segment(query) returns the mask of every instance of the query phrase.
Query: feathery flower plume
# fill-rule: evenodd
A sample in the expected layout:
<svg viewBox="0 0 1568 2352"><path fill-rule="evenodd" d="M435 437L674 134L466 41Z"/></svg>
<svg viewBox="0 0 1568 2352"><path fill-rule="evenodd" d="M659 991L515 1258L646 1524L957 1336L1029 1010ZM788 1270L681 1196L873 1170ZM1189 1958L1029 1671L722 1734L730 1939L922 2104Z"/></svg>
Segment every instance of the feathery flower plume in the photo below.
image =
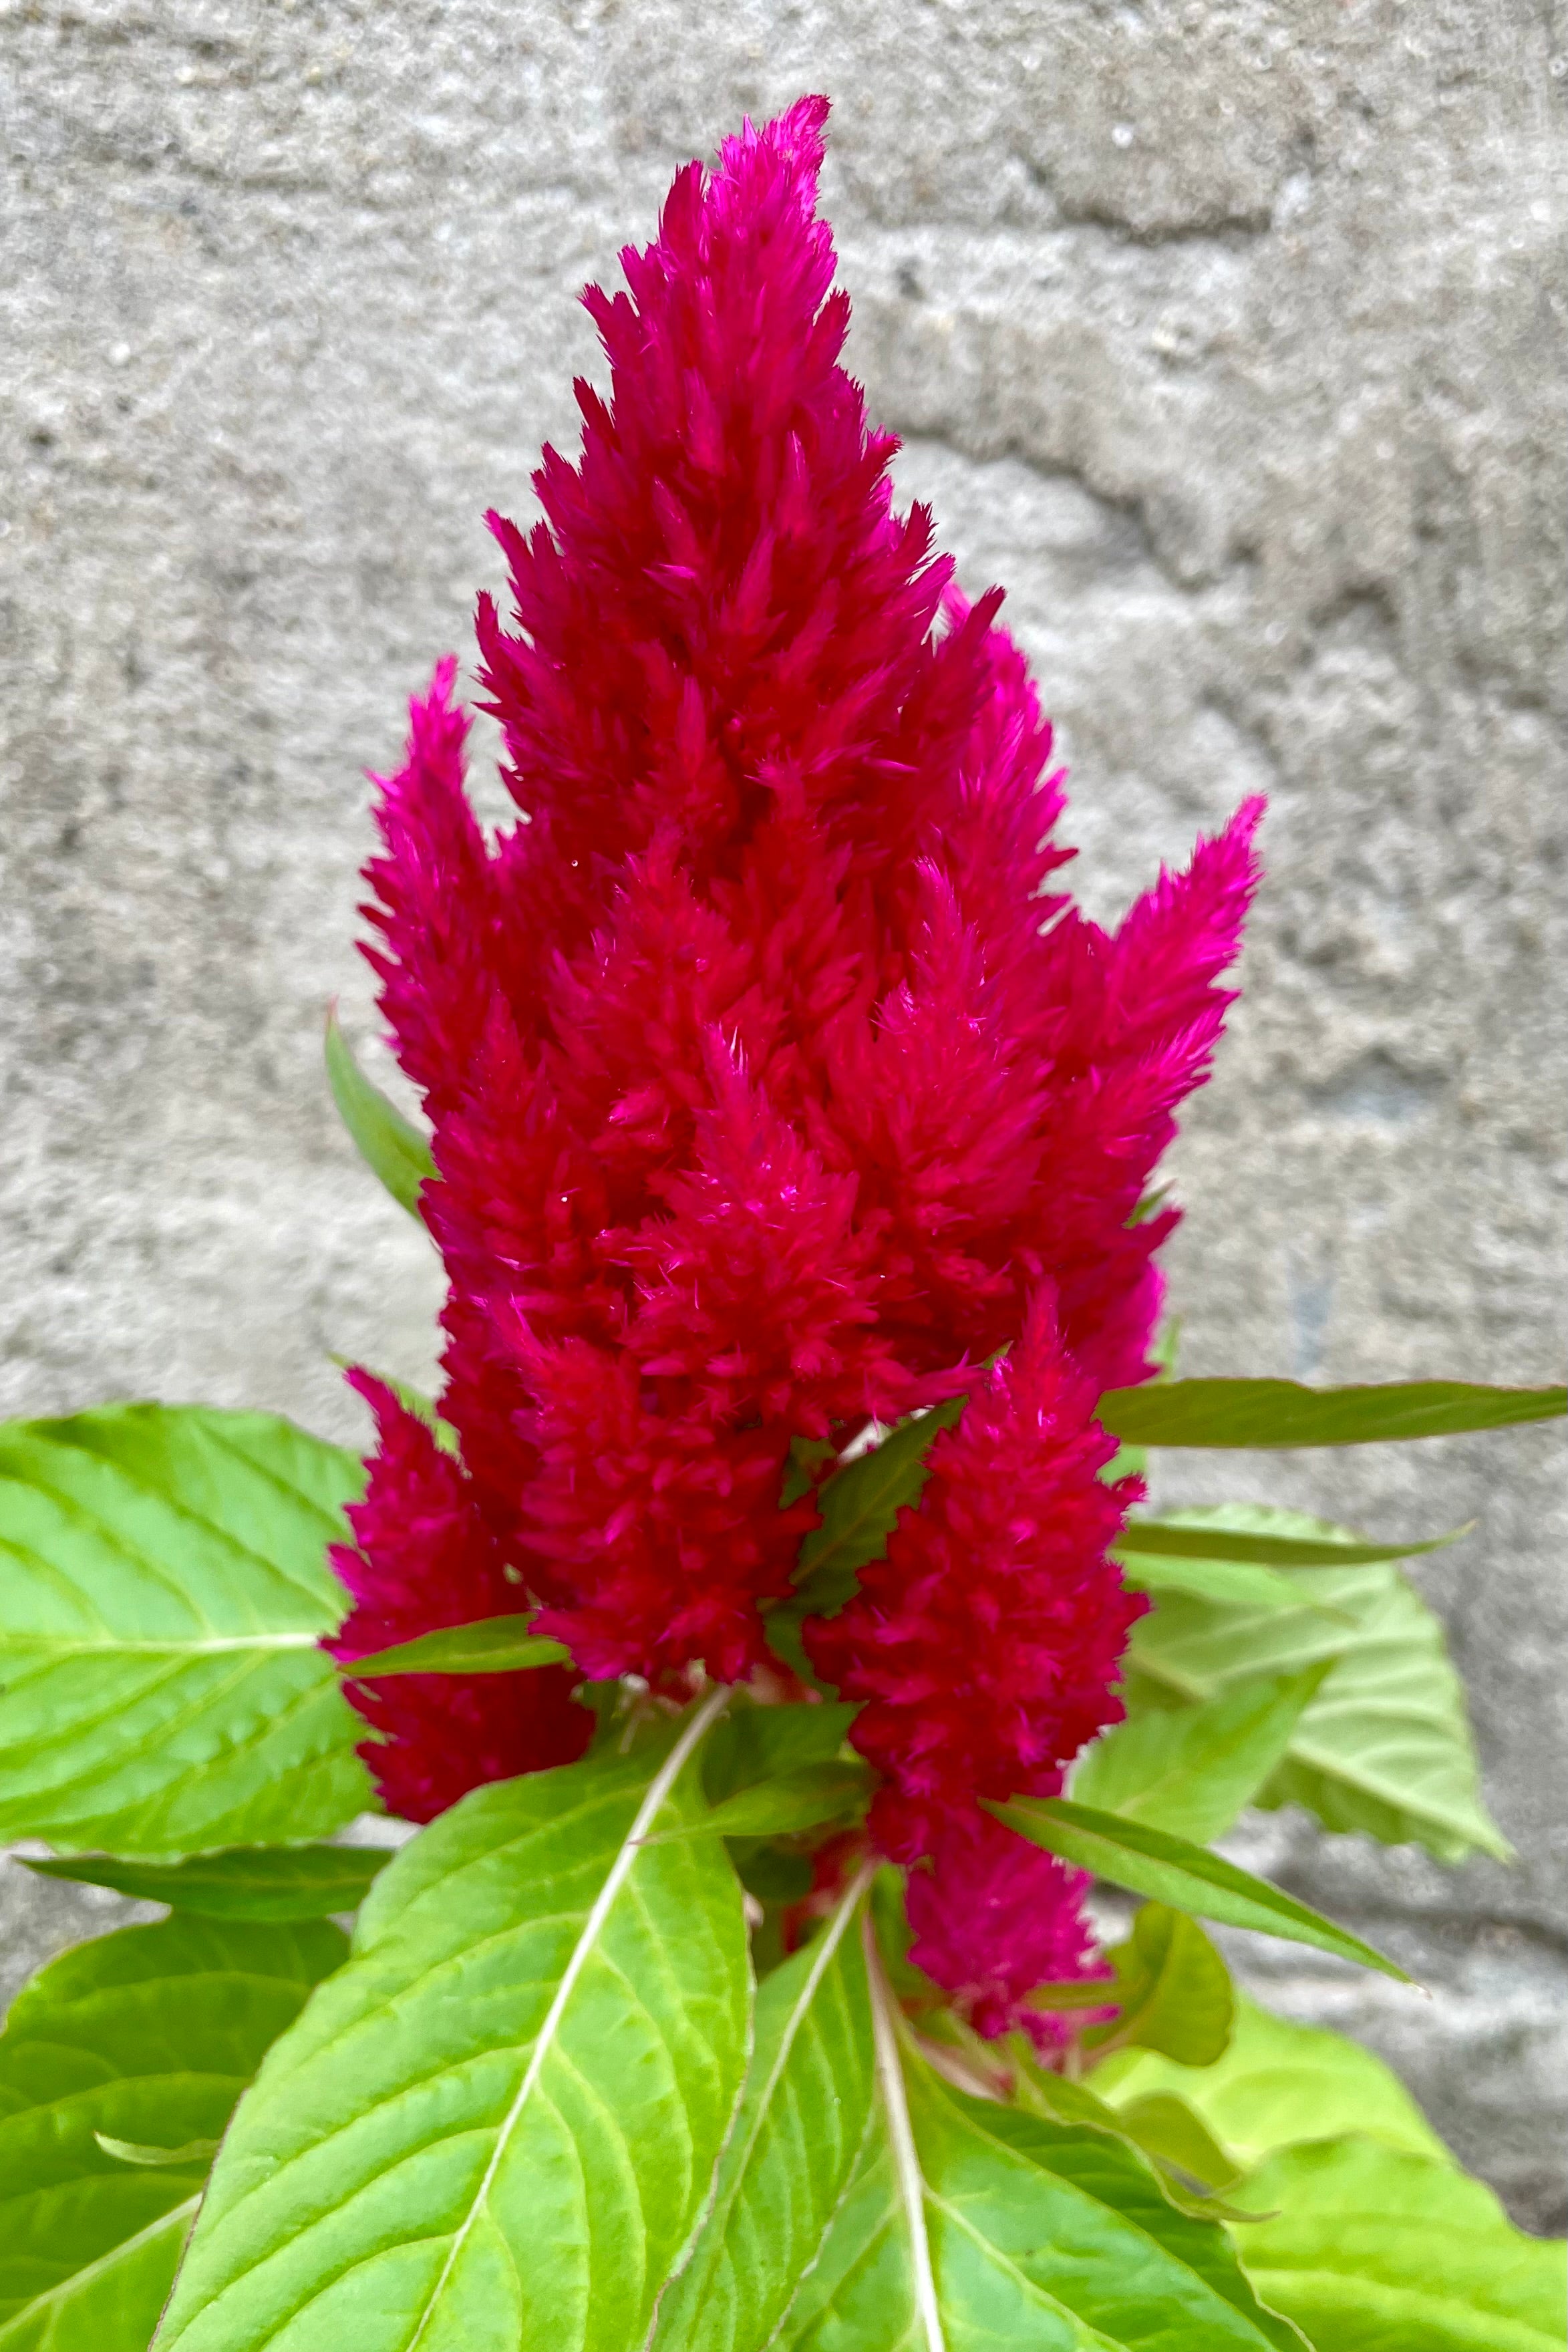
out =
<svg viewBox="0 0 1568 2352"><path fill-rule="evenodd" d="M810 98L676 175L653 244L622 255L626 291L585 295L611 366L608 397L580 383L580 459L545 450L531 530L490 518L511 572L508 614L480 599L482 671L522 821L486 844L466 803L450 663L414 709L406 766L382 786L382 853L367 868L382 1012L430 1115L439 1179L423 1200L448 1275L443 1413L461 1440L461 1467L422 1444L379 1397L382 1443L348 1571L357 1594L402 1632L526 1601L590 1676L744 1678L767 1661L766 1609L785 1595L814 1501L778 1505L789 1447L968 1393L965 1420L934 1449L925 1509L906 1517L850 1607L805 1635L819 1670L864 1703L853 1736L885 1777L872 1824L889 1854L936 1857L912 1894L926 1948L987 2015L1009 2013L1034 1951L998 1895L983 1966L950 1957L979 1871L1000 1851L977 1800L1042 1786L1117 1709L1113 1689L1134 1603L1105 1555L1134 1489L1103 1486L1099 1391L1145 1378L1160 1286L1152 1259L1175 1214L1137 1215L1180 1100L1207 1073L1250 888L1255 803L1106 933L1056 890L1062 781L1023 656L995 620L1001 593L964 600L921 506L895 513L887 470L894 451L840 361L849 313L815 196L827 104ZM377 1761L389 1788L433 1727L408 1685L362 1702L390 1737ZM1059 1974L1076 1947L1066 1878L1033 1864L1048 1957ZM538 1675L486 1700L540 1718L517 1739L551 1754L565 1718ZM454 1783L409 1761L419 1803Z"/></svg>

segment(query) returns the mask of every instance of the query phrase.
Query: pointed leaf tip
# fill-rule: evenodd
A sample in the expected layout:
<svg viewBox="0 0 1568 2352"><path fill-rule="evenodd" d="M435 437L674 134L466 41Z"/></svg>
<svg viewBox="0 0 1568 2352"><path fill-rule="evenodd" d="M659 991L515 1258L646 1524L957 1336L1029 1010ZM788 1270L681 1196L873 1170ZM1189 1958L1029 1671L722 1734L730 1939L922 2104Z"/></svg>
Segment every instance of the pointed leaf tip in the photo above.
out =
<svg viewBox="0 0 1568 2352"><path fill-rule="evenodd" d="M436 1181L437 1172L429 1145L421 1133L363 1074L343 1035L334 1003L328 1011L325 1035L325 1061L333 1098L347 1130L368 1166L403 1209L423 1223L419 1195L423 1183Z"/></svg>

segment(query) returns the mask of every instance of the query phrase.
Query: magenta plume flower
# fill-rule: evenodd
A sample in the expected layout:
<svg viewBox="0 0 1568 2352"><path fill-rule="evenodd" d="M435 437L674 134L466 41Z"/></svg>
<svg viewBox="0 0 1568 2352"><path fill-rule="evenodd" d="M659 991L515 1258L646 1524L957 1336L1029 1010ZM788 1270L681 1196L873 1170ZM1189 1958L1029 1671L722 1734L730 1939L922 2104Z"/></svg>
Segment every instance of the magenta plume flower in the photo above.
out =
<svg viewBox="0 0 1568 2352"><path fill-rule="evenodd" d="M963 1393L965 1418L933 1448L927 1490L841 1614L805 1629L816 1670L863 1704L853 1737L883 1776L872 1828L890 1855L935 1858L911 1893L928 1967L988 2018L1011 2013L1030 1966L1064 1972L1082 1948L1071 1882L988 1824L979 1799L1058 1786L1061 1767L1119 1710L1113 1689L1134 1602L1106 1555L1135 1488L1104 1485L1099 1393L1145 1378L1160 1286L1153 1258L1176 1213L1139 1214L1179 1102L1206 1076L1254 875L1255 802L1106 933L1056 890L1062 780L1023 657L996 620L1000 591L966 602L921 507L894 511L883 436L840 361L849 314L815 197L827 104L811 98L676 176L653 244L622 255L627 291L586 294L610 363L608 397L580 383L580 459L545 451L531 531L490 518L511 572L508 614L479 602L483 675L521 821L487 843L467 805L451 663L414 708L406 766L381 787L382 852L367 868L382 1012L429 1114L439 1179L423 1197L448 1275L442 1412L461 1443L461 1467L376 1393L382 1439L350 1561L353 1643L527 1604L591 1677L745 1679L768 1660L767 1610L788 1592L813 1498L779 1507L792 1440L831 1440ZM554 1759L588 1721L543 1675L467 1692L462 1721L409 1684L367 1696L383 1784L427 1810L487 1772ZM1023 1887L1035 1886L1036 1943L1015 1928Z"/></svg>

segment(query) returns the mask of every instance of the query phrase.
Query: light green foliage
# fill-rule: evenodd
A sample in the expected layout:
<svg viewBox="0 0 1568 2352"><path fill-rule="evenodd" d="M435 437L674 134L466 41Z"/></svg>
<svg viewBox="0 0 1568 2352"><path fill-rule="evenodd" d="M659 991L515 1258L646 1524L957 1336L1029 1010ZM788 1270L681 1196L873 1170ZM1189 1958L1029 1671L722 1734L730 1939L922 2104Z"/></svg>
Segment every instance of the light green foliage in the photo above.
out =
<svg viewBox="0 0 1568 2352"><path fill-rule="evenodd" d="M69 1950L44 1969L15 2000L0 2037L0 2346L4 2352L143 2352L174 2272L215 2139L268 2046L296 2018L311 1987L342 1961L348 1946L340 1930L325 1922L259 1927L177 1917L156 1926L127 1928Z"/></svg>
<svg viewBox="0 0 1568 2352"><path fill-rule="evenodd" d="M920 2212L929 2251L943 2352L1171 2352L1171 2347L1301 2348L1293 2329L1260 2306L1218 2224L1176 2210L1143 2158L1103 2130L1051 2121L953 2092L907 2053L904 2064ZM817 2266L804 2280L778 2341L783 2352L937 2352L916 2311L908 2206L886 2132L874 2134Z"/></svg>
<svg viewBox="0 0 1568 2352"><path fill-rule="evenodd" d="M1333 1831L1365 1831L1386 1844L1416 1843L1444 1862L1456 1862L1476 1850L1507 1861L1512 1851L1484 1807L1461 1683L1448 1657L1441 1622L1396 1569L1324 1571L1319 1581L1333 1581L1329 1598L1356 1618L1355 1634L1298 1720L1282 1759L1257 1801L1266 1806L1300 1802Z"/></svg>
<svg viewBox="0 0 1568 2352"><path fill-rule="evenodd" d="M1189 2066L1207 2066L1222 2056L1230 2040L1235 2011L1235 1994L1223 1959L1193 1919L1152 1902L1140 1907L1128 1939L1108 1953L1117 1974L1113 1996L1121 2013L1114 2021L1090 2030L1084 2038L1087 2047L1104 2042L1152 2050Z"/></svg>
<svg viewBox="0 0 1568 2352"><path fill-rule="evenodd" d="M414 1639L344 1664L341 1670L348 1680L375 1680L413 1674L478 1674L512 1672L570 1663L570 1653L559 1642L531 1633L531 1616L514 1613L440 1628Z"/></svg>
<svg viewBox="0 0 1568 2352"><path fill-rule="evenodd" d="M327 1017L325 1055L329 1084L340 1116L365 1162L400 1205L414 1217L420 1217L419 1195L423 1182L436 1180L436 1170L428 1142L381 1090L364 1076L341 1033L334 1007Z"/></svg>
<svg viewBox="0 0 1568 2352"><path fill-rule="evenodd" d="M1318 2352L1561 2352L1568 2326L1563 2246L1528 2237L1511 2225L1491 2191L1443 2162L1355 2135L1287 2148L1266 2161L1235 2193L1238 2201L1265 2218L1236 2230L1236 2245L1260 2296L1296 2321Z"/></svg>
<svg viewBox="0 0 1568 2352"><path fill-rule="evenodd" d="M720 2170L716 2199L691 2264L664 2298L655 2341L656 2352L760 2352L818 2257L873 2121L873 2032L865 1965L858 1927L858 1899L843 1902L823 1934L769 1977L758 1994L755 2048L743 2105Z"/></svg>
<svg viewBox="0 0 1568 2352"><path fill-rule="evenodd" d="M357 1927L352 1958L274 2051L225 2145L158 2344L193 2352L234 2352L287 2342L288 2352L616 2352L643 2343L662 2285L701 2219L742 2084L751 1993L739 1887L717 1840L643 1844L647 1832L696 1813L703 1801L691 1751L716 1702L706 1702L666 1754L612 1755L476 1790L405 1847L371 1892Z"/></svg>
<svg viewBox="0 0 1568 2352"><path fill-rule="evenodd" d="M1460 1683L1448 1656L1440 1623L1396 1567L1377 1563L1280 1570L1297 1590L1302 1604L1293 1613L1169 1593L1134 1630L1131 1648L1134 1688L1168 1700L1208 1700L1262 1673L1295 1674L1324 1657L1337 1661L1306 1705L1277 1767L1254 1801L1266 1805L1300 1801L1333 1830L1364 1830L1387 1843L1417 1843L1446 1862L1478 1849L1506 1859L1511 1850L1484 1808ZM1273 1543L1296 1540L1328 1552L1339 1538L1349 1550L1359 1539L1326 1522L1287 1511L1228 1505L1222 1513L1226 1527L1245 1540L1250 1528Z"/></svg>
<svg viewBox="0 0 1568 2352"><path fill-rule="evenodd" d="M1103 1393L1097 1416L1113 1434L1134 1444L1225 1448L1288 1448L1415 1439L1538 1422L1568 1413L1568 1388L1506 1388L1443 1381L1313 1390L1289 1381L1215 1379L1164 1381Z"/></svg>
<svg viewBox="0 0 1568 2352"><path fill-rule="evenodd" d="M306 1846L240 1848L193 1857L173 1864L151 1864L106 1855L27 1862L28 1868L50 1877L108 1886L131 1897L166 1904L177 1911L221 1918L281 1921L321 1917L354 1910L391 1856L387 1849L315 1843Z"/></svg>
<svg viewBox="0 0 1568 2352"><path fill-rule="evenodd" d="M1139 1712L1092 1744L1072 1774L1073 1801L1118 1813L1206 1844L1229 1829L1280 1762L1326 1666L1321 1664L1291 1675L1244 1679L1197 1707Z"/></svg>
<svg viewBox="0 0 1568 2352"><path fill-rule="evenodd" d="M1176 2096L1196 2112L1238 2168L1248 2168L1278 2147L1356 2130L1418 2154L1446 2160L1448 2153L1396 2074L1373 2054L1338 2033L1278 2018L1239 1995L1229 2044L1218 2062L1202 2068L1176 2064L1150 2052L1118 2053L1101 2061L1089 2079L1093 2089L1121 2110L1159 2095Z"/></svg>
<svg viewBox="0 0 1568 2352"><path fill-rule="evenodd" d="M326 1546L346 1535L340 1507L360 1491L363 1473L352 1457L267 1414L127 1404L57 1421L8 1423L0 1436L0 1837L40 1836L63 1846L162 1856L244 1843L305 1839L332 1831L370 1802L370 1780L351 1751L363 1728L346 1704L318 1640L340 1622L346 1599L327 1565Z"/></svg>
<svg viewBox="0 0 1568 2352"><path fill-rule="evenodd" d="M1315 1947L1406 1981L1405 1972L1385 1956L1284 1893L1202 1847L1151 1826L1063 1800L1017 1798L988 1808L1002 1821L1046 1850L1114 1884L1193 1915Z"/></svg>

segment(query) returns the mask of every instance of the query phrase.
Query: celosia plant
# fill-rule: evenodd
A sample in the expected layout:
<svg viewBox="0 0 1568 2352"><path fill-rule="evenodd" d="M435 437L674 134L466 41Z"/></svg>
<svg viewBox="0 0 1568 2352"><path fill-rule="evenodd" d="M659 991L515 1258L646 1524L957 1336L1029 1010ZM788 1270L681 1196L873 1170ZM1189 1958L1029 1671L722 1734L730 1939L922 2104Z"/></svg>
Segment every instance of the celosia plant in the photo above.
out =
<svg viewBox="0 0 1568 2352"><path fill-rule="evenodd" d="M1256 873L1254 802L1105 932L1064 888L1063 776L998 589L967 603L920 506L903 515L842 349L849 314L816 197L827 105L812 98L676 177L653 245L622 256L627 291L586 296L610 364L608 396L580 383L581 457L545 454L532 531L490 518L511 572L507 612L478 605L481 690L501 726L517 820L487 840L467 802L455 662L414 704L405 765L381 786L369 914L382 1013L428 1118L429 1145L372 1093L330 1033L334 1088L365 1154L427 1225L445 1265L442 1390L433 1404L357 1370L378 1433L367 1470L263 1417L134 1407L6 1433L22 1580L20 1791L0 1820L64 1851L41 1867L164 1899L174 1916L55 1964L0 2040L0 2129L50 2181L26 2207L8 2341L145 2347L237 2088L262 2062L223 2145L157 2343L192 2352L517 2347L862 2352L1010 2346L1234 2347L1549 2340L1550 2276L1366 2056L1239 2006L1197 1916L1294 1939L1399 1976L1393 1961L1207 1849L1251 1799L1444 1854L1497 1848L1440 1639L1385 1543L1256 1507L1150 1517L1134 1445L1351 1443L1546 1417L1563 1394L1439 1382L1342 1392L1161 1377L1157 1253L1176 1218L1152 1187L1181 1101L1207 1074ZM1370 2199L1426 2215L1433 2248L1469 2230L1471 2269L1438 2314L1409 2242L1344 2239ZM1279 2150L1239 2089L1260 2055L1312 2079L1322 2132ZM367 1896L349 1956L328 1915L354 1908L383 1855L320 1843L369 1800L421 1832ZM1366 1675L1401 1609L1391 1673L1421 1720L1391 1737ZM1092 1877L1149 1899L1108 1950L1084 1906ZM186 2058L152 2060L137 2021L163 2006ZM90 2032L58 2021L85 1986L100 2000Z"/></svg>

